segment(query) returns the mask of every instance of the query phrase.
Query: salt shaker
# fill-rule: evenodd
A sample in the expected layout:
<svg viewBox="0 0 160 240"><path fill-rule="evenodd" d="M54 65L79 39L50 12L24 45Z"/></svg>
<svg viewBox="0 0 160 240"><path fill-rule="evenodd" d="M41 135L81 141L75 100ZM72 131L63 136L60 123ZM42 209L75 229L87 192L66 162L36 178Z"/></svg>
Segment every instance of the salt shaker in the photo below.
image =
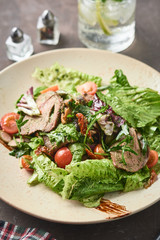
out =
<svg viewBox="0 0 160 240"><path fill-rule="evenodd" d="M45 10L42 14L38 19L37 25L38 37L38 41L42 44L53 45L57 45L59 41L60 32L59 31L58 24L58 20L50 10Z"/></svg>
<svg viewBox="0 0 160 240"><path fill-rule="evenodd" d="M16 61L20 61L27 58L32 55L33 51L34 51L32 43L30 36L24 33L23 32L20 28L15 27L13 28L12 29L10 35L7 39L5 43L7 48L7 57L11 60Z"/></svg>

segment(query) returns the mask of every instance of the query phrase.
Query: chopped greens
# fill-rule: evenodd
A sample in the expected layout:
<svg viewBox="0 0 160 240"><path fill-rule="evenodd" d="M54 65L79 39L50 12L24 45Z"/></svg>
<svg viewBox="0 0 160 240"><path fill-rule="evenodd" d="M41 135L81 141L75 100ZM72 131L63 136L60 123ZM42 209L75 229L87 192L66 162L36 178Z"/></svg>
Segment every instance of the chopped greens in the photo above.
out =
<svg viewBox="0 0 160 240"><path fill-rule="evenodd" d="M39 80L43 84L48 87L52 86L53 85L59 85L60 89L64 89L65 90L69 93L73 94L77 94L76 86L77 88L77 86L89 81L92 81L96 83L98 87L101 86L101 82L102 80L100 77L86 74L79 71L70 69L60 65L57 63L48 68L44 69L42 69L36 68L34 74L33 72L33 77Z"/></svg>

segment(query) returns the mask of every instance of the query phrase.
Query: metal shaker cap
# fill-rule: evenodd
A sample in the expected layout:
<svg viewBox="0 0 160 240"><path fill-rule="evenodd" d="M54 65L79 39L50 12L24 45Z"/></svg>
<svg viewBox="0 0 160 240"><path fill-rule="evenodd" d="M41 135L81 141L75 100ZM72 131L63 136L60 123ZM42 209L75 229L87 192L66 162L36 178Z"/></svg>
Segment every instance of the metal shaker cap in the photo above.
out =
<svg viewBox="0 0 160 240"><path fill-rule="evenodd" d="M23 31L20 29L16 27L15 27L13 28L12 28L10 36L11 36L12 40L14 43L18 43L22 42L24 38L23 37Z"/></svg>
<svg viewBox="0 0 160 240"><path fill-rule="evenodd" d="M47 26L52 26L54 23L54 14L49 10L44 10L44 11L41 16L42 16L42 20L44 25Z"/></svg>

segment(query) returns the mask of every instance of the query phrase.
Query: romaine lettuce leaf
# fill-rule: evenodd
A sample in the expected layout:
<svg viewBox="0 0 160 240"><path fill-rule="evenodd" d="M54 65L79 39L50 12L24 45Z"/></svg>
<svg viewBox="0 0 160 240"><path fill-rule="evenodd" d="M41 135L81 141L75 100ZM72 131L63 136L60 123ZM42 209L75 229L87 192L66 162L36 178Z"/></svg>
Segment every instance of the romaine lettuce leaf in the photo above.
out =
<svg viewBox="0 0 160 240"><path fill-rule="evenodd" d="M150 176L150 171L146 165L145 167L134 173L130 173L120 169L119 168L117 172L119 175L119 179L121 179L124 183L124 187L123 191L126 192L127 192L139 189L144 187L145 182L146 183Z"/></svg>
<svg viewBox="0 0 160 240"><path fill-rule="evenodd" d="M106 159L98 160L87 160L67 165L66 169L58 168L57 165L46 156L44 155L37 156L33 153L33 167L35 171L32 177L28 181L29 185L33 185L38 182L43 183L50 188L55 192L59 194L65 199L71 199L79 201L88 207L95 207L99 205L101 197L107 192L112 192L121 190L124 191L129 191L137 189L143 187L143 186L150 176L150 172L147 166L135 173L127 173L126 171L115 168L111 160Z"/></svg>
<svg viewBox="0 0 160 240"><path fill-rule="evenodd" d="M72 154L72 162L70 163L74 163L82 161L82 158L86 151L85 152L85 148L84 144L80 143L73 143L75 144L71 144L69 147L70 150Z"/></svg>
<svg viewBox="0 0 160 240"><path fill-rule="evenodd" d="M48 87L50 86L57 85L62 89L66 90L68 93L72 93L72 94L77 92L75 87L89 81L92 81L96 83L98 87L101 86L101 81L102 81L101 77L90 75L83 73L79 71L70 69L60 65L57 63L48 68L44 69L36 68L32 76L37 79L43 84Z"/></svg>
<svg viewBox="0 0 160 240"><path fill-rule="evenodd" d="M103 194L108 191L115 191L124 189L122 184L118 184L119 179L117 173L117 171L113 164L111 160L105 159L102 160L86 160L82 162L74 164L71 164L66 167L66 169L69 173L64 179L65 184L62 193L62 197L65 199L72 199L81 200L84 198L99 194Z"/></svg>
<svg viewBox="0 0 160 240"><path fill-rule="evenodd" d="M123 76L121 70L119 75L118 73L120 72L115 72L115 76L112 78L111 83L106 91L105 95L100 92L97 92L98 97L106 103L112 107L116 114L120 115L122 117L130 123L132 127L138 128L143 127L155 120L159 115L160 117L160 95L156 91L147 88L145 89L137 87L131 87L127 81L126 77L124 75Z"/></svg>
<svg viewBox="0 0 160 240"><path fill-rule="evenodd" d="M158 162L153 168L158 175L160 172L160 119L159 117L156 121L151 124L147 125L145 128L141 129L140 130L143 136L145 136L146 139L150 148L150 149L154 150L158 152L159 158Z"/></svg>
<svg viewBox="0 0 160 240"><path fill-rule="evenodd" d="M157 119L153 122L154 123L149 124L145 127L142 129L140 129L141 133L145 136L149 145L151 149L156 150L159 154L160 157L160 118L159 118Z"/></svg>
<svg viewBox="0 0 160 240"><path fill-rule="evenodd" d="M64 176L68 174L67 171L61 168L58 168L57 165L46 156L44 155L42 155L36 156L34 153L33 158L33 168L34 168L36 173L37 173L38 182L42 182L43 183L50 188L55 192L60 194L62 190L64 185L64 181L63 180ZM32 184L31 180L30 182L29 180L28 183Z"/></svg>
<svg viewBox="0 0 160 240"><path fill-rule="evenodd" d="M78 200L84 204L89 207L98 206L99 200L98 195L100 199L106 192L112 192L121 190L127 192L125 191L130 191L138 189L143 187L148 180L150 176L150 171L146 166L142 169L135 173L129 173L123 170L115 168L111 160L105 159L101 160L86 160L82 162L66 166L66 170L70 173L64 177L64 187L62 193L62 197L65 199L69 199ZM86 199L93 199L89 202L90 201Z"/></svg>
<svg viewBox="0 0 160 240"><path fill-rule="evenodd" d="M98 195L93 195L90 197L85 198L81 199L78 200L85 206L90 208L99 206L100 204L101 198L102 198L104 194L96 194Z"/></svg>

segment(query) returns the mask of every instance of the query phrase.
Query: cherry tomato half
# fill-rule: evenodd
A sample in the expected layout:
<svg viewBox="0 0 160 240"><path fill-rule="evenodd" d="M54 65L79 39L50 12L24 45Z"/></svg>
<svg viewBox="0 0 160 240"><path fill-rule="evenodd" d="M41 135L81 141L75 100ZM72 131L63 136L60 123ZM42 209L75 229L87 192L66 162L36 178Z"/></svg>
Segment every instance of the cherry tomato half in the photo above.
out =
<svg viewBox="0 0 160 240"><path fill-rule="evenodd" d="M97 89L97 85L93 82L87 82L81 85L77 86L77 91L82 94L86 93L90 95L94 95L96 93Z"/></svg>
<svg viewBox="0 0 160 240"><path fill-rule="evenodd" d="M103 149L101 144L97 144L95 148L94 149L94 153L103 153L104 154L105 153ZM97 157L97 159L103 159L106 157L103 155L95 154Z"/></svg>
<svg viewBox="0 0 160 240"><path fill-rule="evenodd" d="M63 147L59 149L56 153L54 157L55 162L56 162L58 167L63 168L71 162L72 158L72 154L70 150L66 147Z"/></svg>
<svg viewBox="0 0 160 240"><path fill-rule="evenodd" d="M32 161L32 157L29 155L23 155L20 160L21 162L21 164L22 168L23 168L29 171L33 171L34 170L30 167L30 163L28 163Z"/></svg>
<svg viewBox="0 0 160 240"><path fill-rule="evenodd" d="M14 134L18 132L17 123L16 125L16 120L18 120L20 116L19 114L12 112L10 113L8 113L3 116L1 120L1 126L4 131L10 134Z"/></svg>
<svg viewBox="0 0 160 240"><path fill-rule="evenodd" d="M148 168L153 168L151 167L155 166L158 161L158 153L156 151L152 150L149 151L149 156L147 164Z"/></svg>

